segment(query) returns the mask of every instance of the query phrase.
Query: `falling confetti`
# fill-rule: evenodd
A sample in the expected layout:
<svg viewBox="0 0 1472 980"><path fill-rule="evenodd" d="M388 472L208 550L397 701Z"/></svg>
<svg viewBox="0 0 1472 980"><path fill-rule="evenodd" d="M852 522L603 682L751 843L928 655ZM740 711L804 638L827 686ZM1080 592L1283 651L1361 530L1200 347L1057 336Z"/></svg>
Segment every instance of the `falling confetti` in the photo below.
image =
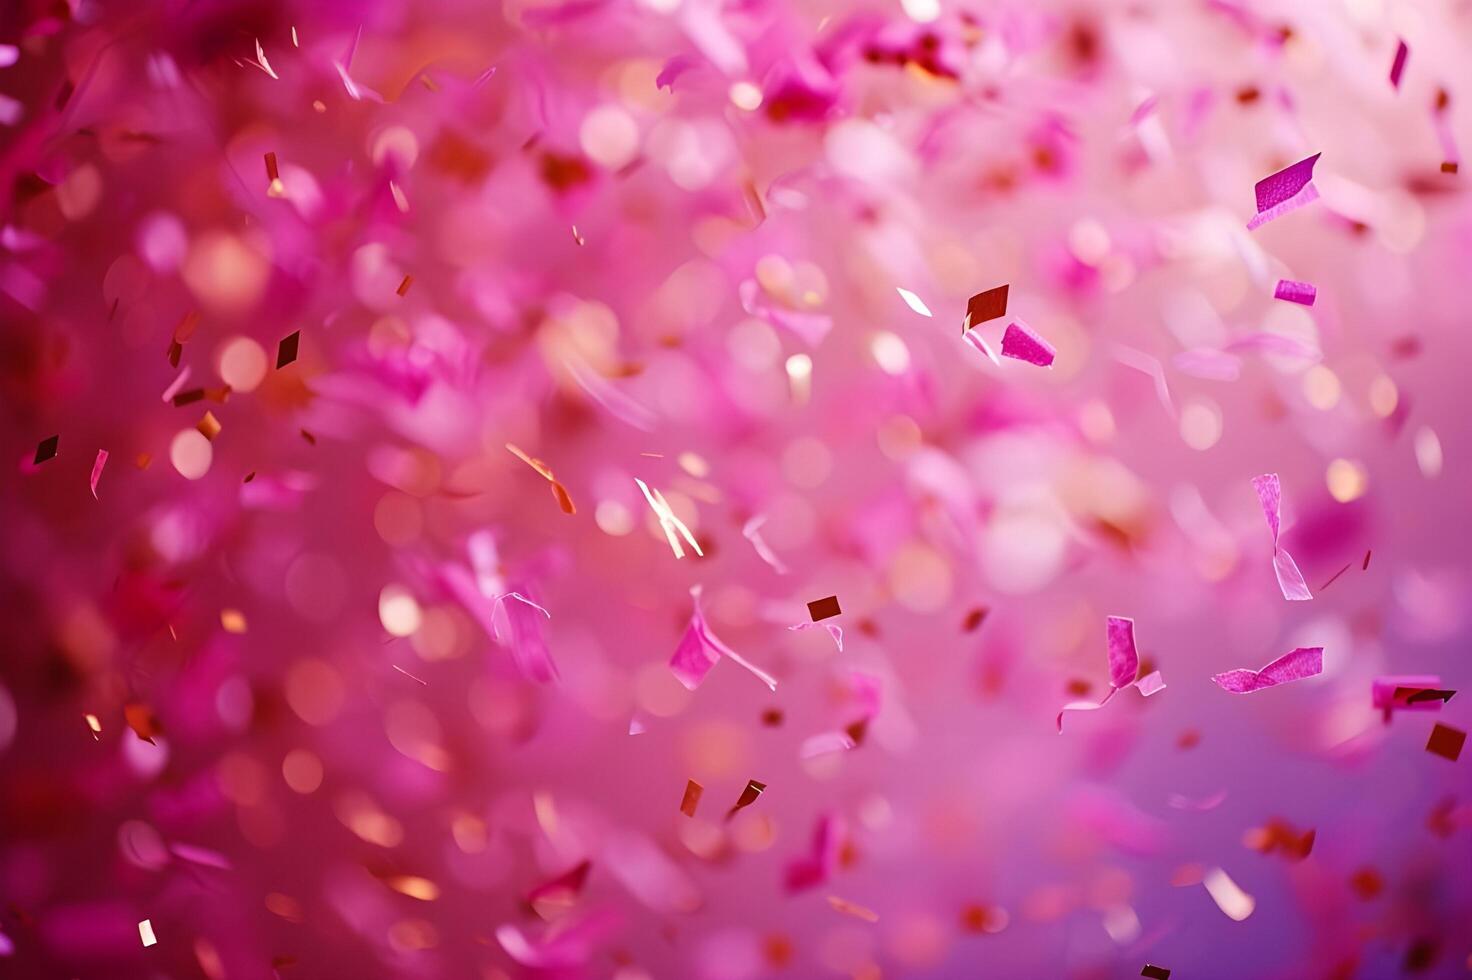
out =
<svg viewBox="0 0 1472 980"><path fill-rule="evenodd" d="M363 0L357 4L37 3L7 5L0 57L0 394L12 456L0 499L5 650L0 670L0 838L5 976L958 977L1450 975L1463 967L1472 802L1462 788L1472 535L1465 529L1462 279L1472 224L1459 172L1469 86L1457 3L862 3Z"/></svg>

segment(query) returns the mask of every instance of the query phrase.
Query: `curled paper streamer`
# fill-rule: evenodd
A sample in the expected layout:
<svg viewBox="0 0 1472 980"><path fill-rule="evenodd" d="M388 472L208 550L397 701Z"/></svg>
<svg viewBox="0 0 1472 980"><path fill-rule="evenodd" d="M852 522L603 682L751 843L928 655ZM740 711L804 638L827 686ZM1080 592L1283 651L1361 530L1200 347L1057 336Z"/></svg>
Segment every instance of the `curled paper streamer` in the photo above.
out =
<svg viewBox="0 0 1472 980"><path fill-rule="evenodd" d="M693 690L700 686L707 674L724 655L753 674L772 690L776 691L777 681L772 676L739 656L710 631L700 606L700 586L696 585L690 591L693 609L689 625L668 665L679 681L688 689Z"/></svg>
<svg viewBox="0 0 1472 980"><path fill-rule="evenodd" d="M1281 489L1278 474L1272 473L1254 477L1252 484L1260 502L1263 513L1272 535L1274 569L1283 597L1289 600L1309 600L1313 598L1304 578L1291 555L1279 543L1281 528Z"/></svg>
<svg viewBox="0 0 1472 980"><path fill-rule="evenodd" d="M1106 622L1107 651L1111 689L1100 702L1078 701L1064 705L1057 715L1057 729L1061 735L1063 728L1063 717L1066 712L1096 710L1105 706L1119 690L1134 686L1142 696L1149 697L1166 688L1166 684L1158 670L1136 680L1139 669L1139 659L1134 636L1134 620L1126 617L1110 616Z"/></svg>
<svg viewBox="0 0 1472 980"><path fill-rule="evenodd" d="M1212 680L1227 692L1240 694L1252 693L1296 680L1318 675L1322 672L1322 647L1300 647L1280 657L1259 670L1241 668L1214 675Z"/></svg>

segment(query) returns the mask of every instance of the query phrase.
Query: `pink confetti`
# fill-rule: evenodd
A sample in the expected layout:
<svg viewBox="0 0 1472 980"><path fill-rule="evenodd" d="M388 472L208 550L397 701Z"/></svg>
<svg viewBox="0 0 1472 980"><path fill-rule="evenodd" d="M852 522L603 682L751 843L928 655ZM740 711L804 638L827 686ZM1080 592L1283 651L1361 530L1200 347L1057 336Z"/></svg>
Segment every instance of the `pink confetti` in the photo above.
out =
<svg viewBox="0 0 1472 980"><path fill-rule="evenodd" d="M1403 72L1407 61L1409 50L1407 43L1402 39L1398 39L1396 52L1390 72L1389 79L1393 88L1399 89Z"/></svg>
<svg viewBox="0 0 1472 980"><path fill-rule="evenodd" d="M1314 167L1321 154L1314 155L1260 180L1255 186L1257 214L1246 226L1251 230L1318 200L1319 194L1312 181Z"/></svg>
<svg viewBox="0 0 1472 980"><path fill-rule="evenodd" d="M1375 708L1384 711L1387 721L1392 712L1398 710L1439 712L1444 704L1456 693L1441 689L1441 678L1437 675L1381 675L1372 680L1372 703Z"/></svg>
<svg viewBox="0 0 1472 980"><path fill-rule="evenodd" d="M1001 348L1001 355L1043 367L1050 367L1054 362L1056 351L1050 344L1020 319L1010 322L1003 336Z"/></svg>
<svg viewBox="0 0 1472 980"><path fill-rule="evenodd" d="M1251 693L1320 674L1322 670L1322 647L1300 647L1282 656L1259 670L1241 668L1214 675L1212 680L1223 689L1231 693L1242 694Z"/></svg>
<svg viewBox="0 0 1472 980"><path fill-rule="evenodd" d="M1309 283L1289 280L1278 280L1273 296L1277 299L1295 303L1306 306L1313 306L1316 298L1317 290L1315 286Z"/></svg>
<svg viewBox="0 0 1472 980"><path fill-rule="evenodd" d="M1139 659L1134 636L1134 620L1126 617L1111 616L1106 619L1106 637L1111 689L1099 702L1082 701L1070 702L1059 711L1056 722L1058 732L1062 734L1064 714L1071 711L1092 711L1104 707L1119 691L1128 687L1135 687L1143 697L1149 697L1165 689L1166 685L1159 671L1154 671L1136 680L1139 669Z"/></svg>
<svg viewBox="0 0 1472 980"><path fill-rule="evenodd" d="M710 631L700 606L700 586L693 586L690 591L693 609L689 626L668 665L679 681L688 689L693 690L699 687L709 672L723 655L750 672L775 692L777 680L741 657L721 641Z"/></svg>
<svg viewBox="0 0 1472 980"><path fill-rule="evenodd" d="M784 575L788 573L788 568L775 553L761 536L760 529L765 523L768 518L764 515L756 515L747 521L742 528L742 535L751 545L761 559L779 574Z"/></svg>
<svg viewBox="0 0 1472 980"><path fill-rule="evenodd" d="M539 682L546 683L557 679L558 673L543 636L543 622L551 618L548 611L515 590L496 597L493 615L497 639L509 647L516 665L523 675ZM507 628L504 640L500 628L503 622Z"/></svg>
<svg viewBox="0 0 1472 980"><path fill-rule="evenodd" d="M98 449L89 478L89 486L94 499L98 499L97 486L110 454L105 450Z"/></svg>
<svg viewBox="0 0 1472 980"><path fill-rule="evenodd" d="M805 622L787 626L788 631L800 631L821 626L830 634L836 645L838 652L843 652L843 632L841 627L836 624Z"/></svg>
<svg viewBox="0 0 1472 980"><path fill-rule="evenodd" d="M841 817L833 813L824 813L818 819L814 828L808 854L789 863L785 870L785 887L788 892L800 892L828 882L837 869L845 834L845 825Z"/></svg>
<svg viewBox="0 0 1472 980"><path fill-rule="evenodd" d="M1279 544L1281 525L1281 488L1279 478L1275 472L1253 478L1252 483L1272 536L1274 570L1284 599L1297 601L1313 598L1304 578L1291 555Z"/></svg>

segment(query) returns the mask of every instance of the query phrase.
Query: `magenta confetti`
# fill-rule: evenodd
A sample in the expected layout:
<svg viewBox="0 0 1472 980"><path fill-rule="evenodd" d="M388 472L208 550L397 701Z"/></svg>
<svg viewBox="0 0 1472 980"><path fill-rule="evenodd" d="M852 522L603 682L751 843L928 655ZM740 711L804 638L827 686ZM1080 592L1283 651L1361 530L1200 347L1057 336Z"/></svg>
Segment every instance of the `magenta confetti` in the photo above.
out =
<svg viewBox="0 0 1472 980"><path fill-rule="evenodd" d="M1389 79L1393 88L1399 89L1403 72L1405 68L1409 52L1408 44L1402 39L1398 39L1396 51L1390 72Z"/></svg>
<svg viewBox="0 0 1472 980"><path fill-rule="evenodd" d="M1143 697L1149 697L1165 689L1166 685L1158 670L1136 679L1140 666L1134 635L1134 619L1110 615L1106 621L1106 643L1110 677L1110 690L1101 701L1075 701L1064 705L1057 715L1056 723L1058 732L1062 734L1064 714L1071 711L1092 711L1104 707L1119 691L1128 687L1135 687Z"/></svg>
<svg viewBox="0 0 1472 980"><path fill-rule="evenodd" d="M1273 473L1253 477L1252 484L1259 500L1263 514L1272 535L1273 559L1274 571L1284 598L1290 600L1309 600L1313 598L1304 578L1292 556L1279 543L1281 524L1281 487L1278 475Z"/></svg>
<svg viewBox="0 0 1472 980"><path fill-rule="evenodd" d="M1014 320L1008 324L1002 340L1001 351L1002 355L1043 367L1051 367L1055 358L1056 351L1050 344L1021 320Z"/></svg>
<svg viewBox="0 0 1472 980"><path fill-rule="evenodd" d="M1322 672L1322 647L1300 647L1286 654L1259 670L1241 668L1214 675L1212 680L1225 691L1239 694L1252 693L1296 680L1318 675Z"/></svg>
<svg viewBox="0 0 1472 980"><path fill-rule="evenodd" d="M690 589L692 611L689 625L669 663L670 669L686 688L693 690L699 687L711 669L724 656L746 669L774 691L778 688L776 679L747 661L718 639L710 630L702 612L700 602L700 586Z"/></svg>
<svg viewBox="0 0 1472 980"><path fill-rule="evenodd" d="M1318 200L1319 194L1312 181L1314 167L1321 154L1314 155L1260 180L1255 186L1257 213L1247 226L1250 231Z"/></svg>
<svg viewBox="0 0 1472 980"><path fill-rule="evenodd" d="M1309 283L1289 280L1279 280L1276 285L1274 293L1274 298L1307 306L1313 306L1317 295L1317 290L1315 286Z"/></svg>
<svg viewBox="0 0 1472 980"><path fill-rule="evenodd" d="M98 499L97 488L105 466L109 457L108 451L99 449L94 460L89 479L89 486L94 499Z"/></svg>

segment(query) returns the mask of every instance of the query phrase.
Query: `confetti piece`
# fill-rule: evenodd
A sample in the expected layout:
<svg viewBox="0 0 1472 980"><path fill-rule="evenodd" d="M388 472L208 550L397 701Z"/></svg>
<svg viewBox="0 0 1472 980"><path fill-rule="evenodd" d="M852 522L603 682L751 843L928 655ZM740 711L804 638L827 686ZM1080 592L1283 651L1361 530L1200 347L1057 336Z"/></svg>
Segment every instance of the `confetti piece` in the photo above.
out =
<svg viewBox="0 0 1472 980"><path fill-rule="evenodd" d="M197 430L208 439L212 441L219 433L222 428L217 418L209 411L208 410L195 426Z"/></svg>
<svg viewBox="0 0 1472 980"><path fill-rule="evenodd" d="M247 624L245 616L238 609L221 609L220 616L221 627L227 632L233 634L245 634L247 630Z"/></svg>
<svg viewBox="0 0 1472 980"><path fill-rule="evenodd" d="M1453 727L1438 723L1433 727L1425 750L1454 762L1458 760L1466 739L1466 733Z"/></svg>
<svg viewBox="0 0 1472 980"><path fill-rule="evenodd" d="M822 624L810 622L788 625L788 631L802 631L820 626L826 630L834 641L839 653L843 652L843 633L842 628L835 624Z"/></svg>
<svg viewBox="0 0 1472 980"><path fill-rule="evenodd" d="M265 167L268 179L268 196L279 198L285 196L285 187L280 177L276 154L268 151L264 156Z"/></svg>
<svg viewBox="0 0 1472 980"><path fill-rule="evenodd" d="M405 296L411 287L413 282L413 277L406 274L396 290L396 294L401 297Z"/></svg>
<svg viewBox="0 0 1472 980"><path fill-rule="evenodd" d="M1289 600L1309 600L1313 598L1302 575L1291 555L1280 546L1281 514L1281 489L1278 474L1270 473L1253 478L1252 484L1272 536L1274 569L1283 597Z"/></svg>
<svg viewBox="0 0 1472 980"><path fill-rule="evenodd" d="M813 623L842 614L837 596L830 596L808 602L807 607Z"/></svg>
<svg viewBox="0 0 1472 980"><path fill-rule="evenodd" d="M138 930L141 941L144 948L151 947L157 943L157 939L150 919L143 919L138 924Z"/></svg>
<svg viewBox="0 0 1472 980"><path fill-rule="evenodd" d="M109 456L108 451L99 449L95 458L89 479L90 490L95 500L99 499L97 489L100 479Z"/></svg>
<svg viewBox="0 0 1472 980"><path fill-rule="evenodd" d="M987 343L979 330L967 327L963 331L963 340L986 355L993 364L1000 367L1001 363L997 355Z"/></svg>
<svg viewBox="0 0 1472 980"><path fill-rule="evenodd" d="M751 673L775 691L778 682L773 677L739 656L712 633L703 615L700 602L700 586L691 588L692 613L689 625L668 665L679 681L688 689L693 690L700 686L707 674L724 655Z"/></svg>
<svg viewBox="0 0 1472 980"><path fill-rule="evenodd" d="M522 675L540 683L550 683L558 678L558 671L552 659L543 634L543 622L552 619L548 611L519 592L511 591L497 596L492 614L492 623L496 639L510 649L515 663Z"/></svg>
<svg viewBox="0 0 1472 980"><path fill-rule="evenodd" d="M1397 48L1390 71L1389 80L1393 88L1399 89L1403 72L1407 61L1409 50L1408 46L1403 39L1397 39Z"/></svg>
<svg viewBox="0 0 1472 980"><path fill-rule="evenodd" d="M1252 915L1255 908L1255 900L1245 892L1220 868L1209 869L1201 881L1213 900L1224 914L1235 921L1243 921Z"/></svg>
<svg viewBox="0 0 1472 980"><path fill-rule="evenodd" d="M754 804L764 791L767 784L751 778L736 802L727 814L727 820L731 819L739 811Z"/></svg>
<svg viewBox="0 0 1472 980"><path fill-rule="evenodd" d="M966 327L963 327L963 334L970 328L974 328L981 324L1006 315L1007 309L1009 283L981 292L971 297L967 306Z"/></svg>
<svg viewBox="0 0 1472 980"><path fill-rule="evenodd" d="M1042 367L1052 367L1057 350L1021 320L1014 320L1008 324L1002 340L1001 355Z"/></svg>
<svg viewBox="0 0 1472 980"><path fill-rule="evenodd" d="M127 703L124 707L124 714L125 720L129 727L140 740L154 744L154 736L160 734L160 728L157 720L151 708L141 702L134 701Z"/></svg>
<svg viewBox="0 0 1472 980"><path fill-rule="evenodd" d="M427 682L396 665L392 664L390 666L398 672L424 686L428 686Z"/></svg>
<svg viewBox="0 0 1472 980"><path fill-rule="evenodd" d="M1244 694L1251 693L1320 674L1322 670L1322 647L1300 647L1278 658L1259 670L1241 668L1214 675L1211 679L1222 689L1231 693Z"/></svg>
<svg viewBox="0 0 1472 980"><path fill-rule="evenodd" d="M788 863L784 872L784 884L788 893L799 892L826 883L838 868L845 835L844 821L835 813L820 814L815 824L808 853Z"/></svg>
<svg viewBox="0 0 1472 980"><path fill-rule="evenodd" d="M693 780L688 780L686 785L680 806L680 812L689 817L694 817L703 792L703 786Z"/></svg>
<svg viewBox="0 0 1472 980"><path fill-rule="evenodd" d="M1312 182L1314 167L1321 154L1315 154L1259 181L1255 186L1256 205L1258 213L1247 226L1251 230L1301 207L1318 199L1318 193Z"/></svg>
<svg viewBox="0 0 1472 980"><path fill-rule="evenodd" d="M1142 969L1140 975L1155 980L1169 980L1171 970L1150 964L1146 964Z"/></svg>
<svg viewBox="0 0 1472 980"><path fill-rule="evenodd" d="M1111 689L1100 702L1076 701L1064 705L1057 715L1057 731L1062 734L1064 714L1070 711L1091 711L1104 707L1118 691L1128 687L1135 687L1143 697L1149 697L1164 689L1166 685L1158 670L1136 679L1140 666L1134 635L1134 620L1126 617L1111 616L1106 619L1106 644L1111 683Z"/></svg>
<svg viewBox="0 0 1472 980"><path fill-rule="evenodd" d="M300 336L300 331L296 331L279 342L275 369L279 370L292 363L297 359Z"/></svg>
<svg viewBox="0 0 1472 980"><path fill-rule="evenodd" d="M1316 836L1316 831L1311 829L1305 832L1300 832L1282 820L1272 819L1263 827L1251 829L1244 837L1244 844L1249 848L1263 854L1280 853L1291 860L1300 861L1308 857L1311 852Z"/></svg>
<svg viewBox="0 0 1472 980"><path fill-rule="evenodd" d="M1317 290L1315 286L1309 283L1287 280L1278 280L1273 296L1278 299L1306 306L1313 306L1316 298Z"/></svg>
<svg viewBox="0 0 1472 980"><path fill-rule="evenodd" d="M640 479L634 478L656 516L676 559L682 559L685 552L675 531L692 547L697 555L703 556L701 549L686 525L675 515L663 496L657 489L652 489Z"/></svg>
<svg viewBox="0 0 1472 980"><path fill-rule="evenodd" d="M59 435L54 435L43 440L38 444L33 461L35 465L39 465L56 457L58 453L59 441Z"/></svg>
<svg viewBox="0 0 1472 980"><path fill-rule="evenodd" d="M507 443L505 447L549 482L554 499L563 513L570 515L576 515L576 507L570 495L566 489L555 477L551 469L542 461L531 457L513 444Z"/></svg>
<svg viewBox="0 0 1472 980"><path fill-rule="evenodd" d="M914 293L901 287L895 287L898 293L909 308L916 313L925 317L932 317L933 314L923 301Z"/></svg>
<svg viewBox="0 0 1472 980"><path fill-rule="evenodd" d="M102 726L96 714L88 713L84 716L90 730L93 734L94 740L97 740L102 730Z"/></svg>
<svg viewBox="0 0 1472 980"><path fill-rule="evenodd" d="M1457 692L1441 689L1440 675L1384 675L1375 677L1371 683L1372 706L1383 712L1387 723L1394 710L1439 711Z"/></svg>
<svg viewBox="0 0 1472 980"><path fill-rule="evenodd" d="M1351 561L1338 570L1333 576L1320 587L1320 593L1325 590L1347 571L1353 566Z"/></svg>
<svg viewBox="0 0 1472 980"><path fill-rule="evenodd" d="M788 574L788 568L772 550L759 533L762 526L766 523L767 517L763 515L757 515L748 520L742 527L742 535L751 545L761 559L779 574Z"/></svg>
<svg viewBox="0 0 1472 980"><path fill-rule="evenodd" d="M870 923L880 921L877 913L866 907L839 897L830 895L826 899L836 911Z"/></svg>
<svg viewBox="0 0 1472 980"><path fill-rule="evenodd" d="M254 61L248 62L261 70L272 79L279 80L279 77L270 64L266 56L262 45L259 39L255 39L255 43L256 57Z"/></svg>

